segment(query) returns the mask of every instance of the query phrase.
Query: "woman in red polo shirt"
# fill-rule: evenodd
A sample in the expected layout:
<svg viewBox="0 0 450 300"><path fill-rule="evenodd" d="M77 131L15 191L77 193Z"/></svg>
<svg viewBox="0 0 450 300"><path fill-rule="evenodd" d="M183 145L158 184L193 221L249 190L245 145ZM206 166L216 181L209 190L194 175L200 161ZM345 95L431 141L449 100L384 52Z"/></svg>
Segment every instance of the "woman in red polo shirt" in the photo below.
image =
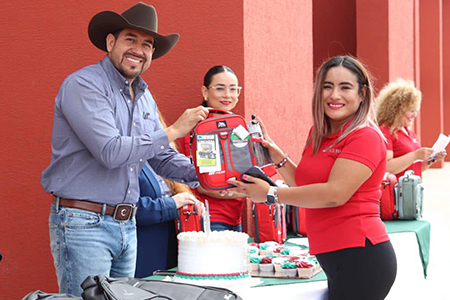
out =
<svg viewBox="0 0 450 300"><path fill-rule="evenodd" d="M203 97L203 106L218 109L225 111L230 111L235 108L239 100L238 97L242 88L238 86L238 81L237 77L231 68L223 65L218 65L209 69L205 75L201 89ZM241 217L245 199L245 195L236 193L228 195L217 192L209 191L199 186L196 191L199 199L203 202L208 199L211 221L211 230L220 231L229 230L238 231L242 231ZM189 134L180 140L181 152L190 157L190 136ZM218 114L211 114L211 118Z"/></svg>
<svg viewBox="0 0 450 300"><path fill-rule="evenodd" d="M377 100L377 120L379 125L387 140L387 171L395 175L399 178L408 170L413 170L415 175L421 176L423 171L427 170L432 164L443 159L447 155L445 150L432 157L433 152L433 148L421 147L415 134L412 129L413 123L420 108L421 100L421 92L415 87L413 82L400 79L387 85L380 91Z"/></svg>
<svg viewBox="0 0 450 300"><path fill-rule="evenodd" d="M383 135L376 125L370 120L373 97L373 89L368 72L358 60L348 56L338 56L328 60L319 69L316 76L312 104L314 123L309 135L300 163L296 165L270 138L263 124L262 129L273 161L278 163L278 170L290 187L271 187L264 181L248 176L246 178L254 184L246 184L233 180L229 182L238 186L237 191L245 193L255 202L273 201L306 208L306 225L311 253L316 255L328 278L329 299L385 299L395 279L397 266L395 253L379 214L380 184L386 169L386 147Z"/></svg>

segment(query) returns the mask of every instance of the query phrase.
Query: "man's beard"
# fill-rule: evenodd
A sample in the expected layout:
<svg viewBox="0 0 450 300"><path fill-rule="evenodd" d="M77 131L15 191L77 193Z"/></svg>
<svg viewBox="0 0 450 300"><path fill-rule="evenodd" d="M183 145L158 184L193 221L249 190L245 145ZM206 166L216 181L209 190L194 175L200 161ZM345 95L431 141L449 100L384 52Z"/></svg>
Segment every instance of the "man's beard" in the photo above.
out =
<svg viewBox="0 0 450 300"><path fill-rule="evenodd" d="M121 74L121 75L130 80L133 80L139 76L143 73L143 66L140 67L140 71L138 66L132 66L130 71L124 67L123 66L123 60L126 58L123 58L121 62L120 67L118 70Z"/></svg>

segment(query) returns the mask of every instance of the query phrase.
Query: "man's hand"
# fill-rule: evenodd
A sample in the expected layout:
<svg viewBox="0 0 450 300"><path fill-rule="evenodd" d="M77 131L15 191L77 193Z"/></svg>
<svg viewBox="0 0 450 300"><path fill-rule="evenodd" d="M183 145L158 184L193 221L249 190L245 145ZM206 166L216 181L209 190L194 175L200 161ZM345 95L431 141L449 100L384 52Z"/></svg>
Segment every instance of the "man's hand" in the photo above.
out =
<svg viewBox="0 0 450 300"><path fill-rule="evenodd" d="M189 133L196 125L199 122L207 118L208 113L208 109L202 106L199 106L194 108L186 110L178 119L175 123L165 129L167 135L170 142L182 137Z"/></svg>
<svg viewBox="0 0 450 300"><path fill-rule="evenodd" d="M181 193L180 193L173 196L172 197L174 200L176 204L177 209L185 205L190 204L195 204L193 203L197 200L196 199L192 194L185 192Z"/></svg>

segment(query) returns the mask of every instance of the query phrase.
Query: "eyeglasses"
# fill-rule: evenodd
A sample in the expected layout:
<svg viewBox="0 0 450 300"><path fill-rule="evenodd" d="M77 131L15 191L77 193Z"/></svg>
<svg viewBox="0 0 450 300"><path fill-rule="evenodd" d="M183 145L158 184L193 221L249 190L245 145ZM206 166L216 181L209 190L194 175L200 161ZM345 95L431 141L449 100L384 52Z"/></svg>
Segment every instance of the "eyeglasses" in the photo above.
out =
<svg viewBox="0 0 450 300"><path fill-rule="evenodd" d="M220 85L215 85L217 86L211 86L210 88L214 89L216 93L220 96L225 96L227 92L228 89L230 96L235 97L239 96L242 89L242 87L236 86L232 86L228 88L225 87Z"/></svg>

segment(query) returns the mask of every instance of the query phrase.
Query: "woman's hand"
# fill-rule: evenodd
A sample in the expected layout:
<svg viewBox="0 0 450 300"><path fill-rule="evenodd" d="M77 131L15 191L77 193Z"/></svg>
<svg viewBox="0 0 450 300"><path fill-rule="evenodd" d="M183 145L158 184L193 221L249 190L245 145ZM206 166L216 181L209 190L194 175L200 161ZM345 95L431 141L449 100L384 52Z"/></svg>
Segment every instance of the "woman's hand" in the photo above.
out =
<svg viewBox="0 0 450 300"><path fill-rule="evenodd" d="M254 202L258 203L262 203L267 201L267 195L270 185L266 181L247 175L243 175L243 179L252 183L245 183L240 181L234 180L228 180L227 182L237 187L230 190L234 190L237 192L245 194L248 197Z"/></svg>
<svg viewBox="0 0 450 300"><path fill-rule="evenodd" d="M414 160L418 160L427 161L433 153L435 151L431 148L423 147L414 151L415 157L416 159Z"/></svg>
<svg viewBox="0 0 450 300"><path fill-rule="evenodd" d="M437 153L435 161L436 162L443 160L447 154L446 150L444 148L444 150L438 153Z"/></svg>
<svg viewBox="0 0 450 300"><path fill-rule="evenodd" d="M259 116L257 116L256 119L259 123L261 127L264 139L262 143L262 145L268 149L271 158L274 163L276 163L280 162L284 159L285 155L284 153L275 143L270 137L266 128L263 122Z"/></svg>

